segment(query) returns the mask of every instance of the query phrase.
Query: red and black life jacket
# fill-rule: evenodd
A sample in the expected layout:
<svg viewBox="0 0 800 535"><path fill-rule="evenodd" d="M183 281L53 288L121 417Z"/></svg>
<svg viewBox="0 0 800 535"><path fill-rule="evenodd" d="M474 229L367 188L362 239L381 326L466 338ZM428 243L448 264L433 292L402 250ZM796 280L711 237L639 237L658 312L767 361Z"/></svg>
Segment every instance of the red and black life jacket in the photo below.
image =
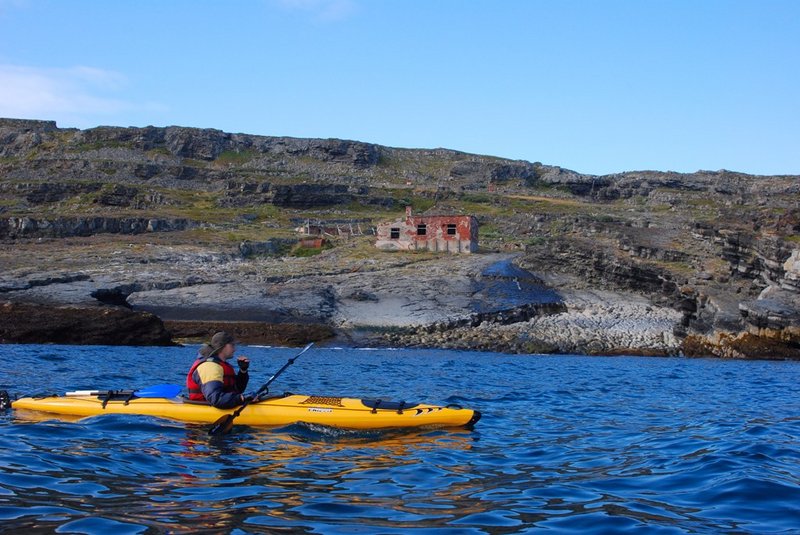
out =
<svg viewBox="0 0 800 535"><path fill-rule="evenodd" d="M215 362L223 368L223 392L236 392L236 374L234 369L231 365L215 356L209 357L199 357L193 364L187 376L187 387L189 394L189 399L196 401L206 401L201 389L201 385L196 382L193 375L199 365L209 361Z"/></svg>

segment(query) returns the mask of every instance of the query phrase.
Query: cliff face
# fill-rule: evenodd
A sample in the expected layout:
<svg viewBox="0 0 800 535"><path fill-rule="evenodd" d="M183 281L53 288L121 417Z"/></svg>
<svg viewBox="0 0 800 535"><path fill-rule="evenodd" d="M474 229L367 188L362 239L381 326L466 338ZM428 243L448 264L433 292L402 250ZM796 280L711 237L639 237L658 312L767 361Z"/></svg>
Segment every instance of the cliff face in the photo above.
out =
<svg viewBox="0 0 800 535"><path fill-rule="evenodd" d="M495 305L489 317L473 316L469 306L441 305L449 314L416 317L411 332L396 334L393 343L414 343L434 332L446 333L488 324L498 327L482 331L482 342L466 331L431 343L517 350L545 349L581 351L581 338L562 343L535 337L534 329L549 329L543 322L533 326L534 316L573 314L572 305L590 308L586 297L569 292L613 291L638 296L664 312L661 318L677 317L662 351L744 358L797 358L800 354L798 289L800 240L800 178L796 176L761 177L726 171L691 173L639 171L600 176L580 174L560 167L436 149L398 149L354 141L258 136L179 127L60 129L54 122L0 119L0 240L11 246L0 258L6 271L0 283L0 295L17 302L93 303L92 292L109 289L119 304L162 302L151 310L170 310L165 296L154 280L173 280L172 288L209 288L224 279L232 281L265 280L260 270L270 270L272 293L293 292L283 284L296 275L261 257L243 259L238 250L259 251L258 238L287 241L287 230L313 218L357 236L402 211L405 205L476 215L481 225L480 243L483 250L515 254L516 263L566 297L560 305L508 305L504 321L497 321L504 307ZM335 329L352 322L344 311L365 310L371 299L351 299L332 290L307 305L327 312L295 310L287 315L285 301L259 315L287 321L305 316ZM124 250L106 251L113 244L131 248L136 235L171 245L173 251L166 255L128 257ZM346 247L340 242L314 262L318 275L339 274ZM26 286L26 280L48 280L46 273L66 272L77 277L73 282ZM421 270L403 290L425 295L429 281ZM202 276L191 273L209 257L228 266ZM42 259L42 265L23 268L11 249ZM251 304L233 295L225 299L246 318ZM516 324L514 339L536 340L526 348L512 341L510 324ZM231 235L255 242L225 244ZM77 264L75 239L81 237L81 259ZM645 343L626 336L620 344ZM614 345L599 344L598 351L610 351ZM267 247L278 256L287 248ZM184 301L182 316L194 308ZM641 314L638 304L626 313ZM505 342L491 334L504 331Z"/></svg>

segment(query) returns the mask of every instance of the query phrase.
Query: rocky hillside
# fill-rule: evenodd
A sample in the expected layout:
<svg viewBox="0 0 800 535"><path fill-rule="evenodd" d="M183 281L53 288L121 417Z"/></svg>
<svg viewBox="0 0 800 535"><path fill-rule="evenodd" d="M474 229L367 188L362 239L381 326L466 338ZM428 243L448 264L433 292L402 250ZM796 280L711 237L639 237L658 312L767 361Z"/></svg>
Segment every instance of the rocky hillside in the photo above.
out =
<svg viewBox="0 0 800 535"><path fill-rule="evenodd" d="M799 358L800 350L800 176L754 176L722 170L689 174L643 171L600 176L579 174L559 167L444 150L398 149L352 141L266 137L178 127L59 129L54 122L0 119L0 301L8 302L0 334L5 341L37 341L36 329L20 330L19 310L35 310L36 323L60 325L80 307L91 311L93 341L136 343L135 336L118 337L119 330L142 324L141 344L164 340L151 321L161 321L173 338L202 336L226 321L248 341L300 343L304 339L517 351L713 355L738 358ZM378 222L399 218L408 204L418 212L472 213L479 219L481 253L460 257L420 253L385 253L373 248L370 233ZM322 250L297 249L297 228L308 223L326 228L328 245ZM39 341L65 341L43 326ZM139 322L119 319L125 315L141 316ZM88 329L66 321L75 333ZM115 312L96 315L96 308Z"/></svg>

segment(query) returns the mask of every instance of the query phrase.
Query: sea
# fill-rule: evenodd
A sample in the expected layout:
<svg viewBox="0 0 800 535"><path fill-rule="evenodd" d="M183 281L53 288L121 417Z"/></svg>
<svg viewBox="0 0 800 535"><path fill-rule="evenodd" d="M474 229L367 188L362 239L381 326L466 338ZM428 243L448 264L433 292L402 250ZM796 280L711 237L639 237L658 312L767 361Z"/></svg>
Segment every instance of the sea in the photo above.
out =
<svg viewBox="0 0 800 535"><path fill-rule="evenodd" d="M479 410L483 416L473 429L350 431L296 424L275 429L235 425L229 435L209 436L208 427L150 417L103 415L75 421L13 409L0 413L0 533L237 533L405 534L616 533L800 533L800 362L577 355L522 355L426 349L367 349L312 347L271 384L270 391L458 405ZM183 384L197 346L162 348L41 345L4 345L0 387L14 395L60 393L70 390L140 388L167 383ZM238 347L251 361L251 389L255 391L298 352L298 348Z"/></svg>

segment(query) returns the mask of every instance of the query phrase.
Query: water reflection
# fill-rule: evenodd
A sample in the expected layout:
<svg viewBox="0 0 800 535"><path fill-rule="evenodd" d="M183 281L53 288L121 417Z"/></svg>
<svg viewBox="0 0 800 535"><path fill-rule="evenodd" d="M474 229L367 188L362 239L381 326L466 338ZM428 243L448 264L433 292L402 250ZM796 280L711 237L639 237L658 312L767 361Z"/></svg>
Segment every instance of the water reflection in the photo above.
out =
<svg viewBox="0 0 800 535"><path fill-rule="evenodd" d="M408 527L437 518L444 522L453 518L455 510L461 515L481 512L480 499L471 498L460 486L479 476L467 466L461 466L461 458L474 447L475 438L471 432L347 432L315 426L294 425L285 428L269 430L254 428L239 429L238 434L209 439L206 427L200 426L187 429L182 456L192 459L199 457L215 465L214 470L193 473L195 489L218 489L226 496L219 504L222 509L233 509L248 516L250 523L274 525L311 525L333 515L369 525L373 522ZM239 485L236 492L231 491L232 484Z"/></svg>

